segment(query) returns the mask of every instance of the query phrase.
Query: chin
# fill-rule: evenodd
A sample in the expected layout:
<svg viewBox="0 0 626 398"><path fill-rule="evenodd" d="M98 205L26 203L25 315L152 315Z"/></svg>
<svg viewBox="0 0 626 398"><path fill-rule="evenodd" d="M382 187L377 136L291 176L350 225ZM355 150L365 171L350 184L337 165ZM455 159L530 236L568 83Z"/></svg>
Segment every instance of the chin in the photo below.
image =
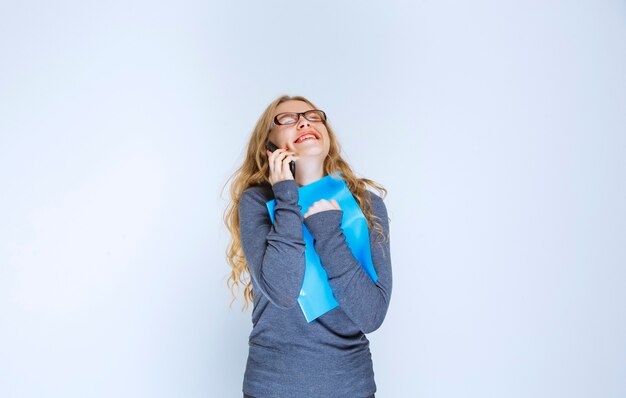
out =
<svg viewBox="0 0 626 398"><path fill-rule="evenodd" d="M328 154L328 150L324 150L323 148L313 147L311 148L303 148L302 150L298 151L298 154L302 156L314 156L319 157L317 156L322 156L326 157Z"/></svg>

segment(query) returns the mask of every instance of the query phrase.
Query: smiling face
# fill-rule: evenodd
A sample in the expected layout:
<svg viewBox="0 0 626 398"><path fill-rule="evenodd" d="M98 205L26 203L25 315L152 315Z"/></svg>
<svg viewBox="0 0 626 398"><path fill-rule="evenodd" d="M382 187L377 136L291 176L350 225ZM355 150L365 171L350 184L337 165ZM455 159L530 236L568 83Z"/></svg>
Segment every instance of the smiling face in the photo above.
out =
<svg viewBox="0 0 626 398"><path fill-rule="evenodd" d="M301 157L312 156L319 157L323 159L328 155L330 144L328 131L323 121L309 121L301 114L299 119L295 124L289 125L276 125L270 132L268 139L280 148L288 147L289 150L298 153ZM297 100L289 100L278 105L272 117L284 112L303 112L314 109L312 106L305 102ZM308 133L309 138L305 138Z"/></svg>

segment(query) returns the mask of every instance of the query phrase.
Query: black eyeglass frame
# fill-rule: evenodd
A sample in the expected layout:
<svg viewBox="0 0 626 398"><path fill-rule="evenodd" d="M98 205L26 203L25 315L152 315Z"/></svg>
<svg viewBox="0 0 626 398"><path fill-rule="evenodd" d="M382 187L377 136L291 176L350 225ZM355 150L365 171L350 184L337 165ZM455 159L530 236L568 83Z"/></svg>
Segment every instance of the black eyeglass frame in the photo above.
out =
<svg viewBox="0 0 626 398"><path fill-rule="evenodd" d="M326 122L327 118L326 114L323 110L313 109L314 110L310 110L303 112L300 113L296 112L283 112L276 115L273 120L270 126L270 130L274 128L277 125L290 125L295 124L299 121L301 114L306 120L314 122L319 122L316 120L312 120L308 118L307 119L306 113L313 111L317 112L321 112L323 116L321 122ZM285 124L281 124L278 120L279 115L284 115L285 114L296 114L297 116L296 121L293 123Z"/></svg>

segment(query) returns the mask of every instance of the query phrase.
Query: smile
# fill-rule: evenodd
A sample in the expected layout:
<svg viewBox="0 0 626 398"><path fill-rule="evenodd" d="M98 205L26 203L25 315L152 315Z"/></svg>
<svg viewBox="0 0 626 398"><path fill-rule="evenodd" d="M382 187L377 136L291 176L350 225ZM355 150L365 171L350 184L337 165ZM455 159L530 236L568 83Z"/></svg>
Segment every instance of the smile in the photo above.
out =
<svg viewBox="0 0 626 398"><path fill-rule="evenodd" d="M294 144L302 143L303 142L309 140L316 140L320 138L314 133L312 132L305 132L297 138L294 142Z"/></svg>

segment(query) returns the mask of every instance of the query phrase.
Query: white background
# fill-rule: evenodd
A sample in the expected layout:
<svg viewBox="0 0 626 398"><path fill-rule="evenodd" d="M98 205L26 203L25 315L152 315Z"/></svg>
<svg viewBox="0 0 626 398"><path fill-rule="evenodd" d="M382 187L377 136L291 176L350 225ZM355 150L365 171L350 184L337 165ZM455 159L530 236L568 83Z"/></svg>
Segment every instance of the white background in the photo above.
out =
<svg viewBox="0 0 626 398"><path fill-rule="evenodd" d="M221 218L229 196L220 188L243 159L244 147L261 112L278 94L304 95L326 111L355 172L383 184L390 192L385 201L390 214L394 288L389 312L382 327L370 335L379 398L412 397L626 397L626 25L626 4L622 1L415 1L360 2L118 1L2 1L0 14L0 397L240 397L251 323L239 300L230 309L225 254L228 235Z"/></svg>

